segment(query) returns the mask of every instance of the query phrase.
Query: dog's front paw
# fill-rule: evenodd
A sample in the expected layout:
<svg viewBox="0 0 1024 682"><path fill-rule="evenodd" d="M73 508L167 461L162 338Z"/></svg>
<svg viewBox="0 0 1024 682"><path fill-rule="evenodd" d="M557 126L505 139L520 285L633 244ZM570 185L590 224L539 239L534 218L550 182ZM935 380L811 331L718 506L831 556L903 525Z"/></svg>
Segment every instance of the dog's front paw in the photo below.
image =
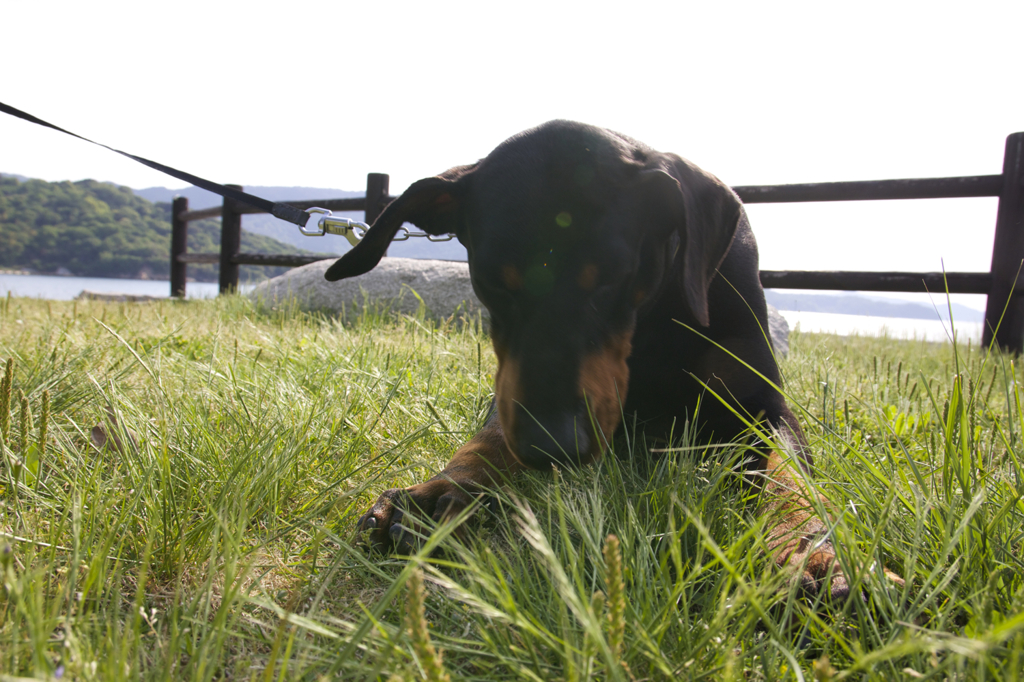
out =
<svg viewBox="0 0 1024 682"><path fill-rule="evenodd" d="M368 544L383 551L393 550L401 554L411 554L415 549L421 537L427 534L426 529L415 520L431 519L435 522L442 522L458 516L472 501L472 497L462 488L449 480L433 480L403 489L391 489L382 493L367 513L357 521L357 531L364 533Z"/></svg>
<svg viewBox="0 0 1024 682"><path fill-rule="evenodd" d="M781 567L788 567L800 572L799 579L801 588L807 595L817 595L823 586L827 586L833 600L843 601L849 596L850 588L844 572L837 559L832 542L815 535L809 535L792 539L776 548L775 561Z"/></svg>
<svg viewBox="0 0 1024 682"><path fill-rule="evenodd" d="M816 595L824 588L828 588L832 601L841 602L850 596L850 587L848 579L838 561L833 543L819 535L811 534L782 543L775 548L776 563L781 567L788 567L800 571L799 580L801 588L808 595ZM899 586L904 586L903 578L888 569L883 569L886 579Z"/></svg>

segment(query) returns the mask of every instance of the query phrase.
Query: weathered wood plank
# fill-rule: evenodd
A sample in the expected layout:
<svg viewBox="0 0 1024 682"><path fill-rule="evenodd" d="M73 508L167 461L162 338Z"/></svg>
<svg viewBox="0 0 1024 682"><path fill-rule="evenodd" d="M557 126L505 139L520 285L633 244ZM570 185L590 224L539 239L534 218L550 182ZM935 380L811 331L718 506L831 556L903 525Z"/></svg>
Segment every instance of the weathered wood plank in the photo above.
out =
<svg viewBox="0 0 1024 682"><path fill-rule="evenodd" d="M988 346L994 339L1000 348L1018 354L1024 351L1024 297L1010 298L1011 291L1024 280L1024 200L1024 133L1019 132L1007 136L1005 148L1001 190L998 209L991 265L992 281L986 308L986 322L983 334L983 343Z"/></svg>
<svg viewBox="0 0 1024 682"><path fill-rule="evenodd" d="M947 198L999 196L1002 188L1002 175L997 175L959 177L815 183L756 186L736 186L732 188L745 203L783 203Z"/></svg>
<svg viewBox="0 0 1024 682"><path fill-rule="evenodd" d="M922 292L945 293L948 289L949 293L986 294L990 290L992 278L989 273L936 272L922 273L900 272L826 271L768 271L762 270L759 277L764 288L857 291L906 292Z"/></svg>
<svg viewBox="0 0 1024 682"><path fill-rule="evenodd" d="M222 205L221 242L221 254L219 272L219 293L224 294L237 290L239 275L238 265L234 261L235 256L239 253L241 244L241 205L225 197ZM239 185L225 185L230 188L242 191L243 187Z"/></svg>
<svg viewBox="0 0 1024 682"><path fill-rule="evenodd" d="M184 298L186 292L187 270L187 263L178 258L187 253L188 221L182 218L188 211L188 197L175 197L172 203L171 223L172 225L170 275L170 296Z"/></svg>

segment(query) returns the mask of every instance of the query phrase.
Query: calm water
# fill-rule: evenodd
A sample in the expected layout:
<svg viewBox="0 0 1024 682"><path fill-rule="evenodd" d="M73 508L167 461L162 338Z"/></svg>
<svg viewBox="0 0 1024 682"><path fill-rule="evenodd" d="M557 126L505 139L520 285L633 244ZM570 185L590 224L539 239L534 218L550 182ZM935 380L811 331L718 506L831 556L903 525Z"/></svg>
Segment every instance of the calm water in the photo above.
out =
<svg viewBox="0 0 1024 682"><path fill-rule="evenodd" d="M170 293L170 283L165 281L79 277L68 277L37 275L20 275L0 274L0 296L7 296L9 291L12 296L61 300L72 300L84 290L100 293L116 293L168 297ZM187 298L208 298L217 296L219 286L215 283L197 283L189 282L186 287Z"/></svg>
<svg viewBox="0 0 1024 682"><path fill-rule="evenodd" d="M828 332L843 335L857 334L874 336L887 335L892 338L937 341L950 340L949 324L938 320L875 317L809 312L781 311L792 329L798 326L804 332ZM72 300L84 290L102 293L119 293L169 297L169 282L144 280L0 274L0 296L7 295L58 300ZM188 298L209 298L218 295L217 283L188 283L186 289ZM976 343L981 340L982 323L957 323L957 337L963 341L972 340ZM243 286L243 291L251 287Z"/></svg>
<svg viewBox="0 0 1024 682"><path fill-rule="evenodd" d="M799 325L800 331L832 333L841 335L884 336L895 339L915 339L935 342L952 340L952 333L949 323L937 319L931 320L850 315L825 313L788 311L780 311L792 330ZM980 342L983 328L983 322L961 322L955 324L956 335L959 341L965 343L969 340L976 344Z"/></svg>

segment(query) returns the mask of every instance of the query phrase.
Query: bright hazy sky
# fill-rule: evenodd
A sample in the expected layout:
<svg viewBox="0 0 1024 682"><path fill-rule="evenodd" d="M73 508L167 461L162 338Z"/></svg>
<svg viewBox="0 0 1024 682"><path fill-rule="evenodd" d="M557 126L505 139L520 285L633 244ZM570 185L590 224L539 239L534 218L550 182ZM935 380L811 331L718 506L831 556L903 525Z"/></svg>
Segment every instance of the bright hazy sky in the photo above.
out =
<svg viewBox="0 0 1024 682"><path fill-rule="evenodd" d="M688 158L733 185L988 174L1000 173L1005 135L1024 129L1022 34L1024 1L962 2L567 2L250 2L33 2L7 0L0 25L0 100L95 140L225 183L363 188L367 171L390 173L392 194L419 178L480 158L508 136L552 118L569 118L606 126ZM751 206L750 213L765 269L941 270L989 270L996 199ZM7 117L0 117L0 171L51 180L92 178L137 187L182 184L98 147Z"/></svg>

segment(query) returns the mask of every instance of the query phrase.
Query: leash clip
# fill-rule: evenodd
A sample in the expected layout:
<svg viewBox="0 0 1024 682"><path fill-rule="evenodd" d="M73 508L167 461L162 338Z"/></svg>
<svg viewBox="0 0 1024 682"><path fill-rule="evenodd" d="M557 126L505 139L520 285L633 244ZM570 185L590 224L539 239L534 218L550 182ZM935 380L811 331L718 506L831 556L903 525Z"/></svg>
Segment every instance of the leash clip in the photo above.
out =
<svg viewBox="0 0 1024 682"><path fill-rule="evenodd" d="M356 221L339 216L334 216L330 210L318 207L311 207L305 210L310 215L305 226L299 226L300 232L306 236L323 236L327 234L333 234L343 236L354 246L362 239L369 227L365 222Z"/></svg>
<svg viewBox="0 0 1024 682"><path fill-rule="evenodd" d="M441 242L450 241L456 237L455 233L450 233L439 235L434 235L421 231L411 231L403 225L399 227L399 232L396 236L392 238L392 242L397 242L406 241L413 237L424 237L433 242Z"/></svg>

